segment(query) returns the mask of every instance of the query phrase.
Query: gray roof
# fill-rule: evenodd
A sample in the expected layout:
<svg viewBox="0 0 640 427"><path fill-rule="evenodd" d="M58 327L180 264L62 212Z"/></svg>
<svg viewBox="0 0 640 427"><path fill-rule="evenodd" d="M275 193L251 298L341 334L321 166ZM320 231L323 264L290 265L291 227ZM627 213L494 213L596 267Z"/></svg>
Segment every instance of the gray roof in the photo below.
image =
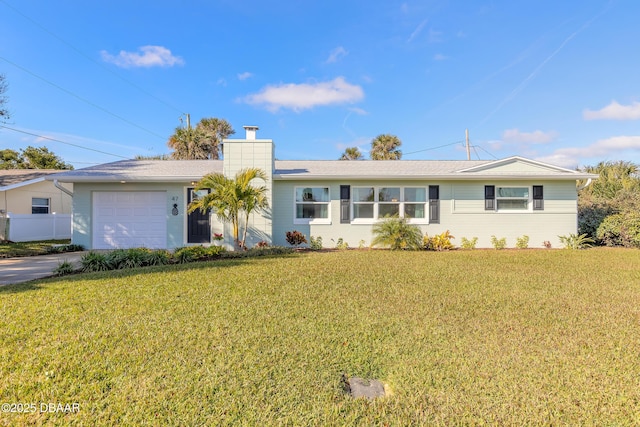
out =
<svg viewBox="0 0 640 427"><path fill-rule="evenodd" d="M40 169L12 169L8 170L0 170L0 187L3 187L18 184L40 178L49 175L61 172L60 170Z"/></svg>
<svg viewBox="0 0 640 427"><path fill-rule="evenodd" d="M297 161L275 161L274 179L279 180L355 179L439 179L455 180L496 179L577 179L596 178L596 175L579 172L519 157L513 157L494 161L487 160L469 161L401 160L379 161L366 160L356 161L325 160ZM196 181L209 173L223 172L223 160L124 160L61 173L47 179L57 179L62 182L183 182ZM516 163L521 163L523 167L499 169L501 166Z"/></svg>

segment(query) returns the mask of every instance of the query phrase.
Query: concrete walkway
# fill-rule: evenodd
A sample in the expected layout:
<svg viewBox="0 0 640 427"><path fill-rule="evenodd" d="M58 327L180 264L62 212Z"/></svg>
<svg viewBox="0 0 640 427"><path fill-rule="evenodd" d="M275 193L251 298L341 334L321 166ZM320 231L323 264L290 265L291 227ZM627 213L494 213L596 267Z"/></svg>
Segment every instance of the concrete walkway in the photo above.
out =
<svg viewBox="0 0 640 427"><path fill-rule="evenodd" d="M53 270L61 263L65 261L73 263L76 268L79 268L81 257L88 252L85 251L81 252L73 252L26 257L20 257L0 259L0 286L10 284L25 282L51 276L53 275Z"/></svg>

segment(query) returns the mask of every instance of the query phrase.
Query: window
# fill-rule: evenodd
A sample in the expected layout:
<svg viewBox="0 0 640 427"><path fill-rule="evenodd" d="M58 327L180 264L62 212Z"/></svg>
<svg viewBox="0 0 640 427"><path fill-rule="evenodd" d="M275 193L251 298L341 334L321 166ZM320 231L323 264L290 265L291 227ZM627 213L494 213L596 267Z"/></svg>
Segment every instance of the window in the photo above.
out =
<svg viewBox="0 0 640 427"><path fill-rule="evenodd" d="M50 206L50 200L47 198L34 198L36 197L32 198L32 214L49 214Z"/></svg>
<svg viewBox="0 0 640 427"><path fill-rule="evenodd" d="M529 187L497 187L496 194L497 210L528 210L529 194Z"/></svg>
<svg viewBox="0 0 640 427"><path fill-rule="evenodd" d="M362 219L366 218L370 219L374 219L374 207L375 195L373 187L368 187L366 188L353 188L353 215L354 219Z"/></svg>
<svg viewBox="0 0 640 427"><path fill-rule="evenodd" d="M295 219L296 223L307 223L317 221L322 221L326 222L330 221L329 208L330 206L329 187L301 187L295 189Z"/></svg>
<svg viewBox="0 0 640 427"><path fill-rule="evenodd" d="M539 185L535 185L532 187L533 199L533 210L544 210L544 205L543 186Z"/></svg>
<svg viewBox="0 0 640 427"><path fill-rule="evenodd" d="M351 192L353 199L353 220L369 220L380 219L392 216L397 216L421 220L426 220L427 204L427 192L425 187L354 187Z"/></svg>

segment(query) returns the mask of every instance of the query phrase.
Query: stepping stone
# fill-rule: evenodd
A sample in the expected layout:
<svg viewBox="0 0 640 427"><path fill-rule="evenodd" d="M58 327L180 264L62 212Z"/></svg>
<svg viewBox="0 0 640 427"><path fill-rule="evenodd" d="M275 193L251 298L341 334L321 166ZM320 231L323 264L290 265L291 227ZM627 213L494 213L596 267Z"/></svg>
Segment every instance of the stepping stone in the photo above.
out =
<svg viewBox="0 0 640 427"><path fill-rule="evenodd" d="M363 397L372 400L378 397L384 397L385 395L384 384L378 380L374 380L352 377L347 380L346 383L347 392L354 398Z"/></svg>

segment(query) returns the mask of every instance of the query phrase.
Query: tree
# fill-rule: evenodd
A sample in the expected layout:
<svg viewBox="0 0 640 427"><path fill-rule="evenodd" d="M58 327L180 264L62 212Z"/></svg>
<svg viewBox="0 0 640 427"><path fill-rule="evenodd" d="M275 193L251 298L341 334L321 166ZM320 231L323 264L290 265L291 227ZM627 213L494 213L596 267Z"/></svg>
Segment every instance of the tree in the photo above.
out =
<svg viewBox="0 0 640 427"><path fill-rule="evenodd" d="M370 158L373 160L399 160L402 155L401 151L398 149L402 143L397 136L389 134L382 134L374 138L371 143Z"/></svg>
<svg viewBox="0 0 640 427"><path fill-rule="evenodd" d="M29 146L25 149L21 149L21 154L27 169L50 169L73 170L73 165L66 163L59 157L45 147L35 147Z"/></svg>
<svg viewBox="0 0 640 427"><path fill-rule="evenodd" d="M0 150L0 169L49 169L70 170L74 169L72 165L64 162L63 160L45 147L38 147L28 146L26 149L20 149L19 153L10 149Z"/></svg>
<svg viewBox="0 0 640 427"><path fill-rule="evenodd" d="M231 125L224 119L212 118L202 118L195 128L189 126L185 127L177 127L174 133L168 140L167 145L175 151L171 155L173 159L193 160L219 159L223 140L235 132Z"/></svg>
<svg viewBox="0 0 640 427"><path fill-rule="evenodd" d="M358 147L348 147L342 155L339 160L360 160L364 157L363 156Z"/></svg>
<svg viewBox="0 0 640 427"><path fill-rule="evenodd" d="M251 181L255 179L261 179L266 181L266 175L263 170L256 168L246 168L238 172L232 180L221 173L207 174L197 184L194 190L211 189L210 193L190 203L188 207L188 212L192 212L198 209L202 212L213 210L220 221L232 223L234 243L237 248L244 248L248 225L249 217L252 212L258 212L268 209L267 190L266 186L252 186ZM240 218L244 218L244 229L241 241L239 238Z"/></svg>
<svg viewBox="0 0 640 427"><path fill-rule="evenodd" d="M0 74L0 123L5 123L10 117L9 111L5 107L5 103L6 105L8 99L5 94L8 88L8 86L6 82L6 78L4 74Z"/></svg>

